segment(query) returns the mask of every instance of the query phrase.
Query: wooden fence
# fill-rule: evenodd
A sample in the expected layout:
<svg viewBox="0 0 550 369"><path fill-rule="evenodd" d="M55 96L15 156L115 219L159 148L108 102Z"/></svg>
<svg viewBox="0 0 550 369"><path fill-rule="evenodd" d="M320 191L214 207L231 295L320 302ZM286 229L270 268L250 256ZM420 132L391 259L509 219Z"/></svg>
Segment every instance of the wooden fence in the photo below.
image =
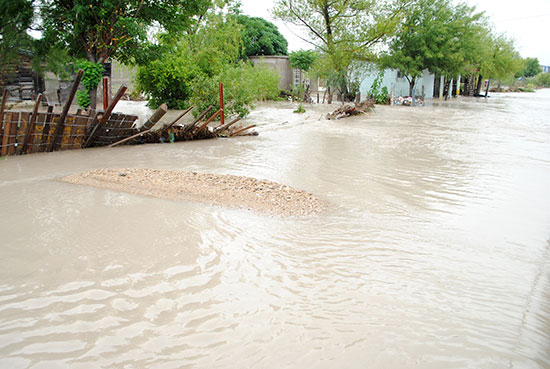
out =
<svg viewBox="0 0 550 369"><path fill-rule="evenodd" d="M5 103L7 99L7 91L5 91L0 108L0 156L27 154L31 153L78 149L90 147L107 146L111 147L123 144L184 141L189 140L241 135L256 125L243 128L239 127L229 128L239 121L239 118L225 125L222 118L220 126L213 128L207 126L218 116L223 116L223 102L221 102L221 109L207 119L207 115L212 109L212 105L204 111L190 124L176 124L194 108L189 108L171 123L156 125L167 112L166 104L162 104L139 130L134 126L138 116L113 113L114 108L125 92L126 86L121 87L112 101L104 105L105 111L96 112L92 110L83 112L79 109L75 115L68 114L82 76L82 71L79 71L68 99L60 114L53 112L53 106L49 106L47 112L39 112L42 96L38 94L33 112L5 111ZM223 86L220 85L220 99L223 101Z"/></svg>

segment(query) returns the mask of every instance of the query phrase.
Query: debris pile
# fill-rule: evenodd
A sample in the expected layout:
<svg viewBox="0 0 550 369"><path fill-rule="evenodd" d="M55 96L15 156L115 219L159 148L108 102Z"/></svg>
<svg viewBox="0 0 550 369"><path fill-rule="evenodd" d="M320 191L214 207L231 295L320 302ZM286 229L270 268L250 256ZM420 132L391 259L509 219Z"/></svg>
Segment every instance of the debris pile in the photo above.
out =
<svg viewBox="0 0 550 369"><path fill-rule="evenodd" d="M326 119L331 120L335 120L347 117L369 113L374 111L374 107L375 103L374 99L369 98L363 101L358 104L357 103L353 104L346 104L341 106L332 113L327 114Z"/></svg>
<svg viewBox="0 0 550 369"><path fill-rule="evenodd" d="M392 104L394 105L413 106L424 106L424 100L425 99L416 97L417 98L409 97L411 96L405 97L400 96L398 97L393 98Z"/></svg>

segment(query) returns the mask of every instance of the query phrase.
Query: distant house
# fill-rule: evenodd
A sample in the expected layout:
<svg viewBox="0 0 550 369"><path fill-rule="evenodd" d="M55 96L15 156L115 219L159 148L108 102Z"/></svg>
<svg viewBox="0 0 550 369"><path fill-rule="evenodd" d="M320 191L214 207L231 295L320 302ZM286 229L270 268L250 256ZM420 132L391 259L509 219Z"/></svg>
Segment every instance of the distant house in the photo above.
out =
<svg viewBox="0 0 550 369"><path fill-rule="evenodd" d="M44 79L35 72L33 71L32 64L33 56L32 52L21 49L19 51L19 59L10 67L10 71L6 76L5 87L9 94L8 99L12 101L33 100L39 93L44 91L45 89Z"/></svg>
<svg viewBox="0 0 550 369"><path fill-rule="evenodd" d="M550 66L541 65L541 69L543 73L550 73Z"/></svg>
<svg viewBox="0 0 550 369"><path fill-rule="evenodd" d="M409 96L409 81L402 75L400 71L392 69L386 69L381 84L381 88L386 87L389 92L393 91L394 96ZM426 69L421 76L416 79L414 91L416 96L423 95L427 97L434 97L434 87L435 77ZM362 96L367 96L369 91L375 80L380 74L381 72L373 70L365 74L360 88Z"/></svg>

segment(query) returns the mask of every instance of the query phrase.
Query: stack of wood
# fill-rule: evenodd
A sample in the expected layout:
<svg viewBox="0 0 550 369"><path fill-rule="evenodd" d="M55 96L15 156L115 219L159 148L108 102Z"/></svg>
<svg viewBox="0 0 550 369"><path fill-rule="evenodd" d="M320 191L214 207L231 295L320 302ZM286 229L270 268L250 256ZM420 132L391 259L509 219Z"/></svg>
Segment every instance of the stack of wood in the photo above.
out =
<svg viewBox="0 0 550 369"><path fill-rule="evenodd" d="M325 118L329 120L334 120L352 116L364 114L374 111L374 107L375 103L374 99L369 98L359 103L350 104L346 104L341 106L333 112L328 114Z"/></svg>

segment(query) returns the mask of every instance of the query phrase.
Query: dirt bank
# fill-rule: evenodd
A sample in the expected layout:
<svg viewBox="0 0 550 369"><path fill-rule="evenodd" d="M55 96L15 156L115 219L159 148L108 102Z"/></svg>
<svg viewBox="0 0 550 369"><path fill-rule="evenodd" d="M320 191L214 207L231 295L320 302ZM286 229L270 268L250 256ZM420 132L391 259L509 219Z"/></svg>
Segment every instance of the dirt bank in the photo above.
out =
<svg viewBox="0 0 550 369"><path fill-rule="evenodd" d="M300 216L313 214L321 211L327 206L318 198L312 194L274 182L247 177L182 171L143 169L99 169L64 177L60 181L76 184L87 185L104 188L141 195L173 200L187 200L203 202L209 204L248 209L269 215L292 216Z"/></svg>

